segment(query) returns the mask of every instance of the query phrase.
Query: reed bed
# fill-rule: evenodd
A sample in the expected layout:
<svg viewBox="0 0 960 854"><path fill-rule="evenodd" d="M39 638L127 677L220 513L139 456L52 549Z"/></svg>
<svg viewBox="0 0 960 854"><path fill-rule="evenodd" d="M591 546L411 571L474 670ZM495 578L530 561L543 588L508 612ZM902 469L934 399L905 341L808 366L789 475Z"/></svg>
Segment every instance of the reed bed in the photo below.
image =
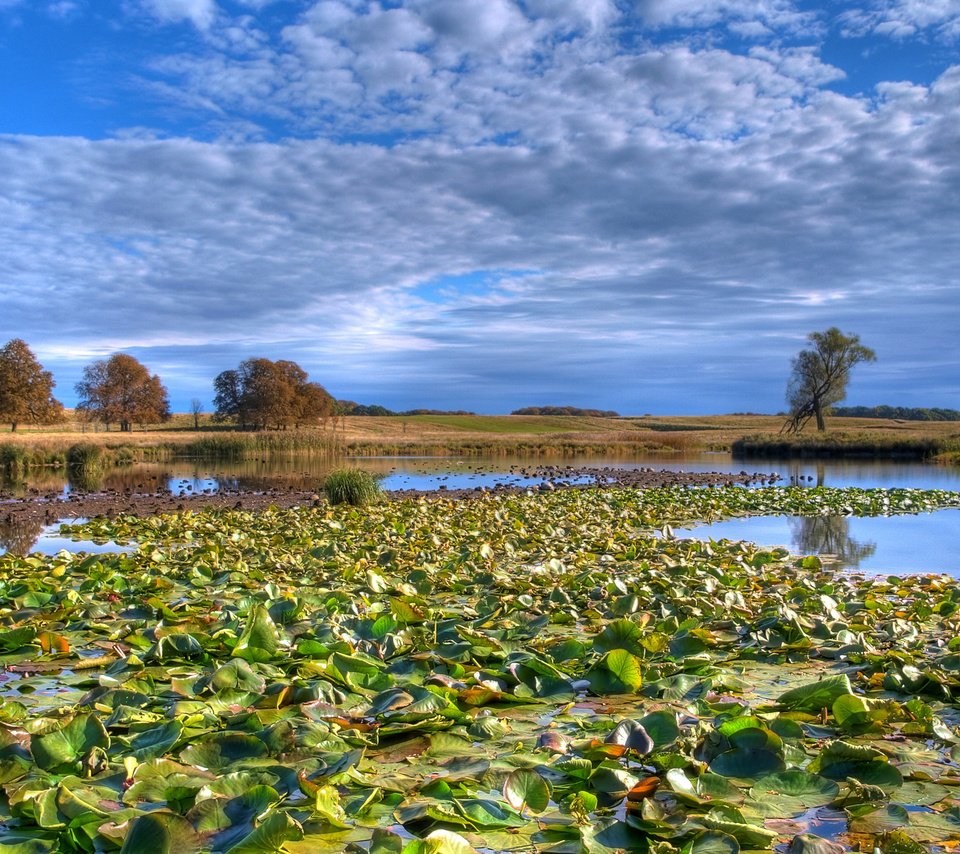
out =
<svg viewBox="0 0 960 854"><path fill-rule="evenodd" d="M836 433L803 434L796 436L751 435L735 441L731 449L734 456L767 458L776 457L819 457L878 458L923 460L951 451L960 450L960 444L956 438L940 438L928 436L907 436Z"/></svg>

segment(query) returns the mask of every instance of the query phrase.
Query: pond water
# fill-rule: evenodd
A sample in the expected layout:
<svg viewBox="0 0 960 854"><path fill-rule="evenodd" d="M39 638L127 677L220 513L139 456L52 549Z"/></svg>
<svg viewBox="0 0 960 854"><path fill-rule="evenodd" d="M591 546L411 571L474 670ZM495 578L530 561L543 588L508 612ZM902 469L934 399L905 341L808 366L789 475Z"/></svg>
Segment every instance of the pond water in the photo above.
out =
<svg viewBox="0 0 960 854"><path fill-rule="evenodd" d="M784 546L794 554L819 555L847 569L872 573L946 573L960 578L960 509L952 508L924 514L886 517L798 517L784 516L739 518L674 530L675 535L682 538L746 540L770 546Z"/></svg>
<svg viewBox="0 0 960 854"><path fill-rule="evenodd" d="M882 488L907 487L960 491L960 468L914 462L771 460L736 460L728 454L708 453L693 455L670 455L625 459L597 459L402 457L355 458L348 462L378 475L385 490L416 490L492 488L498 484L535 487L544 479L535 469L547 465L738 473L742 471L780 474L782 485ZM677 535L750 540L765 545L782 545L797 553L834 555L844 567L867 571L904 573L942 570L960 576L960 511L942 511L918 516L875 518L792 519L788 517L757 517L705 525ZM165 490L184 496L281 488L317 490L334 463L329 460L295 457L283 460L272 459L222 463L175 462L140 464L110 471L94 481L73 482L58 472L31 473L25 482L0 484L7 494L55 497L77 491L103 490L137 494ZM23 553L32 549L52 554L62 548L74 550L117 550L116 546L74 542L57 537L58 526L30 531L7 530L0 521L0 549Z"/></svg>

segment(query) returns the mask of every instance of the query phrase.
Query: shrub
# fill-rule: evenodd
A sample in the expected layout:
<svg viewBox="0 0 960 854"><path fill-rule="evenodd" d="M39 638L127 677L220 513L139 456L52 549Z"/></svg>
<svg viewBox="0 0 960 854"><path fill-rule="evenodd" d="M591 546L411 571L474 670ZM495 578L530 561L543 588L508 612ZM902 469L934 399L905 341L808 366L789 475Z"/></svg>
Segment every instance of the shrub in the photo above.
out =
<svg viewBox="0 0 960 854"><path fill-rule="evenodd" d="M358 469L339 469L329 473L324 482L323 489L329 503L333 505L345 503L354 506L361 506L378 501L382 495L382 490L377 480L371 473Z"/></svg>

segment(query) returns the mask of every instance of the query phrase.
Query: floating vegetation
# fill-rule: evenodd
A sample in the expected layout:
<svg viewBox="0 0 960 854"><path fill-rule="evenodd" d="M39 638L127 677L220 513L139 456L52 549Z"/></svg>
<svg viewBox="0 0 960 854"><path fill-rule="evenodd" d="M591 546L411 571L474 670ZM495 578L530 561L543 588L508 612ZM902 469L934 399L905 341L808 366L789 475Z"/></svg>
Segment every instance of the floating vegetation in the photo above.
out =
<svg viewBox="0 0 960 854"><path fill-rule="evenodd" d="M164 517L100 519L65 530L77 536L139 542L129 554L0 557L0 788L0 850L35 852L430 852L521 851L728 854L788 845L791 852L829 852L856 845L886 852L918 852L960 841L960 716L960 589L947 577L862 578L829 571L816 559L741 543L678 540L669 525L727 515L771 512L816 515L922 512L960 504L957 492L667 488L578 490L484 497L460 502L430 499L261 512L185 512Z"/></svg>

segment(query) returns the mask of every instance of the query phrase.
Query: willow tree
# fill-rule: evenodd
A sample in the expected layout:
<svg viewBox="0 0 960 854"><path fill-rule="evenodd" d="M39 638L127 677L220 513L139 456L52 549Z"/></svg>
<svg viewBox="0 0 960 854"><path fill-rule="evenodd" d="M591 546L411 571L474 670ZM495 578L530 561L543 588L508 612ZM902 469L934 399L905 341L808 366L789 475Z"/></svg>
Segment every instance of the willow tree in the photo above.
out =
<svg viewBox="0 0 960 854"><path fill-rule="evenodd" d="M860 344L859 335L845 335L835 326L823 332L813 332L808 337L811 347L802 351L793 359L791 375L787 386L787 402L789 406L789 416L781 432L799 433L811 419L815 418L818 431L825 431L825 414L830 407L844 399L852 368L862 362L872 362L877 359L874 351Z"/></svg>
<svg viewBox="0 0 960 854"><path fill-rule="evenodd" d="M16 431L18 424L48 424L63 420L63 406L51 396L55 384L50 371L44 370L27 344L22 339L13 339L0 349L0 422L10 423L12 431Z"/></svg>

